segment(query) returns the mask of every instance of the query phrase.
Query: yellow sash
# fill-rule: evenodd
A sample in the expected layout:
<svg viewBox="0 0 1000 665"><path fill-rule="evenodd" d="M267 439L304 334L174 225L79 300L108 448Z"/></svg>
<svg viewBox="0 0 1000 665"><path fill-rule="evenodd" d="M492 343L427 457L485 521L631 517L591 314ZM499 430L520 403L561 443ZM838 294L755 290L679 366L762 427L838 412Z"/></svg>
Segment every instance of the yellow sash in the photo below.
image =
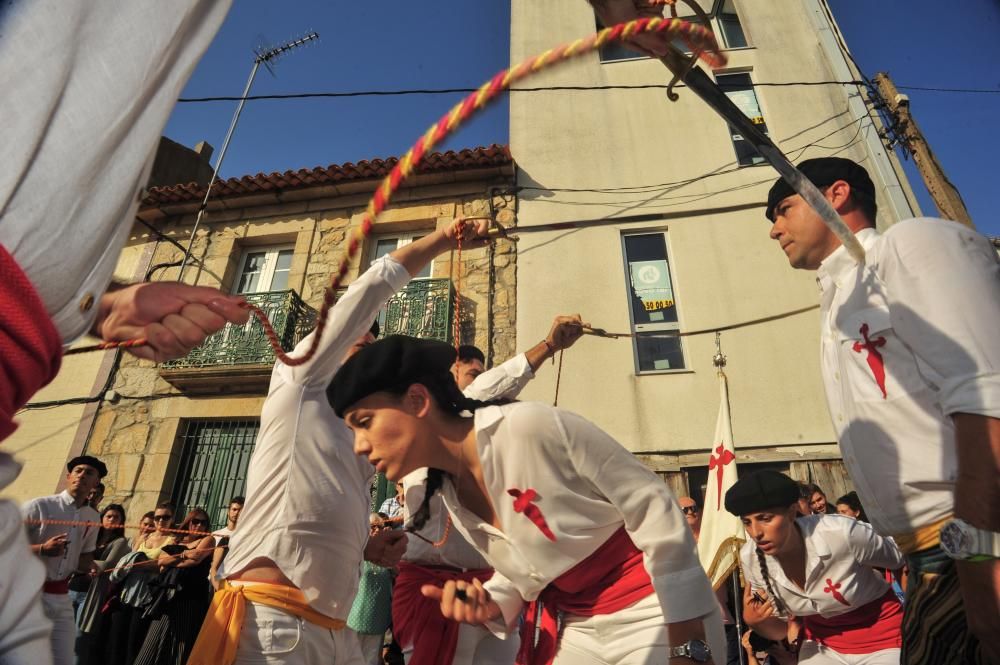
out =
<svg viewBox="0 0 1000 665"><path fill-rule="evenodd" d="M940 541L939 532L944 523L951 519L950 515L934 523L918 528L913 532L905 534L895 535L893 537L900 550L905 554L912 554L939 545Z"/></svg>
<svg viewBox="0 0 1000 665"><path fill-rule="evenodd" d="M262 583L234 586L223 580L223 586L215 593L201 630L195 643L187 665L230 665L234 663L245 614L247 601L280 609L312 623L333 630L344 629L345 621L328 617L315 611L308 605L303 593L298 588L281 585Z"/></svg>

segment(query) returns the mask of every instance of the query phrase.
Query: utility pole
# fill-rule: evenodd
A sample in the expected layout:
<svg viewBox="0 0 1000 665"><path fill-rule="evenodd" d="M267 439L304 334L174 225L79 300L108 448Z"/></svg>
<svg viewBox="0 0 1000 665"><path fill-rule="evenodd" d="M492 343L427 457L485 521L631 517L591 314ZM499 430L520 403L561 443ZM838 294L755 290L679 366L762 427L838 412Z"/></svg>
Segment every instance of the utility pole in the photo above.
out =
<svg viewBox="0 0 1000 665"><path fill-rule="evenodd" d="M932 198L942 217L959 222L974 229L974 224L957 189L947 177L943 169L923 135L910 111L908 96L898 92L888 73L880 72L875 75L874 81L891 117L894 132L905 151L913 156L915 163Z"/></svg>

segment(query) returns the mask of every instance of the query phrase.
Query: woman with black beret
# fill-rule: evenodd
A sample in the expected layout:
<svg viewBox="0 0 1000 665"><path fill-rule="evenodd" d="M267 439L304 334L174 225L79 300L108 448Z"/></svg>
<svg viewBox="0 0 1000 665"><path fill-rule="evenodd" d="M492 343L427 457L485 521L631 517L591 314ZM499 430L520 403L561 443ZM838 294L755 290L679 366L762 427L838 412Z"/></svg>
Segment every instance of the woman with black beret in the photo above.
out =
<svg viewBox="0 0 1000 665"><path fill-rule="evenodd" d="M326 392L334 410L355 433L355 453L364 456L390 479L398 479L421 467L429 468L424 504L414 514L412 527L419 528L428 517L430 496L440 491L455 528L483 555L496 572L488 582L447 581L443 588L427 585L421 591L438 602L447 618L483 625L499 633L513 630L527 602L518 664L643 663L710 663L713 651L725 654L725 642L714 594L696 555L694 540L675 501L665 484L609 435L581 417L564 410L532 402L489 404L469 399L460 392L450 372L456 350L441 342L392 336L364 348L344 364Z"/></svg>
<svg viewBox="0 0 1000 665"><path fill-rule="evenodd" d="M788 621L795 616L803 621L806 639L799 653L800 665L897 665L900 661L902 609L899 600L875 567L897 569L903 565L903 556L892 540L878 535L868 524L838 515L798 515L798 483L783 474L772 471L762 471L741 478L725 495L725 509L741 518L749 538L740 551L742 570L749 586L744 603L744 620L759 634L773 640L785 639Z"/></svg>

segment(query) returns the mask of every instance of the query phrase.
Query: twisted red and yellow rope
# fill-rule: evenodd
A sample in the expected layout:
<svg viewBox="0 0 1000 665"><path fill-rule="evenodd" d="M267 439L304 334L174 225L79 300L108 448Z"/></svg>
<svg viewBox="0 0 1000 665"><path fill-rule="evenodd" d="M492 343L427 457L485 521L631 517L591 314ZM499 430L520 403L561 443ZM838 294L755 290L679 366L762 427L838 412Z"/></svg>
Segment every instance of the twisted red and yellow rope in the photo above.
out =
<svg viewBox="0 0 1000 665"><path fill-rule="evenodd" d="M106 350L120 348L124 349L144 346L148 344L147 339L143 338L132 339L132 340L104 342L92 345L74 348L63 352L64 356L96 351Z"/></svg>
<svg viewBox="0 0 1000 665"><path fill-rule="evenodd" d="M281 347L280 341L263 311L252 305L246 305L260 322L277 358L286 365L295 366L308 362L315 353L326 325L329 311L336 299L335 295L347 274L351 260L358 252L364 239L371 234L377 216L384 210L402 182L412 174L429 151L470 117L515 83L545 68L598 49L611 42L626 40L643 33L667 34L679 38L689 46L697 57L714 67L723 65L726 61L712 32L703 26L674 18L643 18L609 27L589 36L546 51L515 66L500 72L456 105L428 130L401 158L389 174L380 183L368 205L360 226L355 230L348 244L347 255L341 262L324 294L312 343L303 355L291 357ZM136 346L141 344L108 342L99 347Z"/></svg>

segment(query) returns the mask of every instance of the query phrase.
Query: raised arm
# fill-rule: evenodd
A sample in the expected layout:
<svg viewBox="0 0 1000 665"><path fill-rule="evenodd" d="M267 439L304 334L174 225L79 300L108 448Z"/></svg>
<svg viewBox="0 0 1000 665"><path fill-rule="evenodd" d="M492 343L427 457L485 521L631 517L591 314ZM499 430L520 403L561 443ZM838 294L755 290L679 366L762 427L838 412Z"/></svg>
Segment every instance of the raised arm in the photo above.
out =
<svg viewBox="0 0 1000 665"><path fill-rule="evenodd" d="M459 233L463 238L463 247L468 248L482 246L487 226L486 222L466 223L459 220L407 245L378 260L352 284L332 309L316 354L309 362L293 367L280 364L279 369L291 382L326 386L343 362L349 349L365 335L380 310L392 295L400 290L436 256L456 246ZM292 356L302 356L311 345L315 330L297 345Z"/></svg>
<svg viewBox="0 0 1000 665"><path fill-rule="evenodd" d="M542 366L545 361L553 357L558 351L570 348L582 335L583 327L590 324L583 323L579 314L564 316L556 316L549 332L543 340L526 351L479 375L463 392L467 397L483 401L499 399L514 399Z"/></svg>
<svg viewBox="0 0 1000 665"><path fill-rule="evenodd" d="M397 261L414 277L418 274L436 257L456 247L460 237L465 250L484 246L488 242L485 237L488 229L488 222L484 220L471 221L467 222L460 217L451 223L417 240L401 247L390 254Z"/></svg>

